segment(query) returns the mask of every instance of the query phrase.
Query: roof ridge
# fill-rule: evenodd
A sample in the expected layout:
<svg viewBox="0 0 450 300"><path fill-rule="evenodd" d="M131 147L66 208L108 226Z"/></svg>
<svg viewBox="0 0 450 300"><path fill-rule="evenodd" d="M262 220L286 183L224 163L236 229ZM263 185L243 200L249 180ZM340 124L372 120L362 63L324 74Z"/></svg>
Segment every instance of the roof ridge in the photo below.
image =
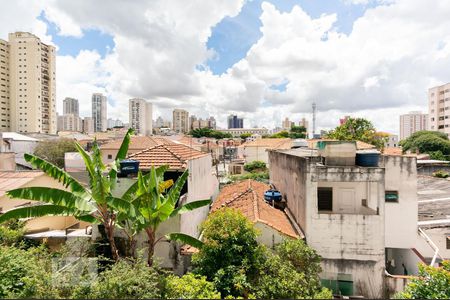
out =
<svg viewBox="0 0 450 300"><path fill-rule="evenodd" d="M175 157L181 162L184 163L188 160L184 161L183 158L179 155L177 154L166 146L172 146L170 145L166 145L162 144L161 146L163 146L163 148L164 148Z"/></svg>
<svg viewBox="0 0 450 300"><path fill-rule="evenodd" d="M219 206L222 207L223 207L233 202L244 195L250 192L252 192L252 190L250 189L246 189L246 190L238 194L231 199L227 201L226 201Z"/></svg>
<svg viewBox="0 0 450 300"><path fill-rule="evenodd" d="M130 158L139 154L143 153L147 151L152 150L155 148L162 146L163 145L155 145L155 146L142 150L138 152L133 153L128 155L128 158Z"/></svg>
<svg viewBox="0 0 450 300"><path fill-rule="evenodd" d="M249 178L248 185L249 183L249 191L251 191L253 196L253 209L255 220L258 221L260 220L259 216L259 212L258 197L256 191L253 189L252 182Z"/></svg>

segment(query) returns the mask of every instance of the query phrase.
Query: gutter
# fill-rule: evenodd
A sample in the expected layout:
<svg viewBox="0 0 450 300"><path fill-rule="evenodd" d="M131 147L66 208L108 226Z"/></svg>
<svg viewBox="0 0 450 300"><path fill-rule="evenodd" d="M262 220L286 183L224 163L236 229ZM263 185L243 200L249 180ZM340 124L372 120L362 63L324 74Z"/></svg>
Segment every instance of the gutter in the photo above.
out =
<svg viewBox="0 0 450 300"><path fill-rule="evenodd" d="M441 255L439 253L439 249L427 234L419 227L418 228L419 234L422 235L433 250L435 250L434 255L430 264L430 266L434 266L436 261L437 256L438 256L442 259L443 259Z"/></svg>

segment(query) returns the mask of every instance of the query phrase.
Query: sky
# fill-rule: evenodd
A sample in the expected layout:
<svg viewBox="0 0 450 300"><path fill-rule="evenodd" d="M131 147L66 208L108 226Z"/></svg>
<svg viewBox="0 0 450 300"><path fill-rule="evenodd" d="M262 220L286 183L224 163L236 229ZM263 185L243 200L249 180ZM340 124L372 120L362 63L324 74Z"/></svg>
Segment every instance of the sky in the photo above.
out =
<svg viewBox="0 0 450 300"><path fill-rule="evenodd" d="M280 125L285 116L297 122L303 117L311 121L312 103L317 103L317 130L335 128L342 116L364 117L372 121L379 130L395 133L399 131L399 115L414 110L427 111L427 89L450 81L450 3L446 0L192 0L96 0L61 1L55 0L1 0L3 9L0 13L0 39L7 39L8 33L16 31L30 31L57 48L57 108L62 113L62 101L66 96L79 99L81 116L90 116L91 96L93 92L101 92L108 96L108 116L128 121L128 98L141 97L153 103L155 120L159 115L170 120L172 108L183 108L198 117L215 116L220 126L226 126L226 116L232 113L244 117L244 127L262 127L273 128Z"/></svg>

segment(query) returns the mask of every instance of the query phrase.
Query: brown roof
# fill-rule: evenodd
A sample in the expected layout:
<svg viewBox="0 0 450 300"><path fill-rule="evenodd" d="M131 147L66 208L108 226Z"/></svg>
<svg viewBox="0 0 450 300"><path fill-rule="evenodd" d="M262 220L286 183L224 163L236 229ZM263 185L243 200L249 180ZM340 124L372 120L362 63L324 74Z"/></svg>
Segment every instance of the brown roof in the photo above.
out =
<svg viewBox="0 0 450 300"><path fill-rule="evenodd" d="M160 137L137 136L132 136L130 142L129 146L129 150L143 150L151 148L158 145L167 144L172 144L173 142L167 139ZM123 139L116 139L102 145L101 149L115 150L119 149L122 143Z"/></svg>
<svg viewBox="0 0 450 300"><path fill-rule="evenodd" d="M14 189L19 188L29 182L38 177L42 176L44 173L40 171L0 171L0 196L2 196L8 191Z"/></svg>
<svg viewBox="0 0 450 300"><path fill-rule="evenodd" d="M247 180L228 185L223 188L212 206L211 213L223 207L228 207L236 209L242 212L247 218L253 222L261 222L273 228L283 234L292 237L296 238L300 237L284 212L271 206L264 201L264 192L270 189L269 185L253 180Z"/></svg>
<svg viewBox="0 0 450 300"><path fill-rule="evenodd" d="M398 147L385 147L383 150L383 154L386 155L399 156L403 155L402 149Z"/></svg>
<svg viewBox="0 0 450 300"><path fill-rule="evenodd" d="M288 149L292 148L292 139L286 138L260 138L262 139L258 139L251 141L246 142L241 145L241 146L246 147L264 147L272 149Z"/></svg>
<svg viewBox="0 0 450 300"><path fill-rule="evenodd" d="M139 169L149 170L152 166L157 167L164 165L169 165L169 170L182 170L186 169L187 165L187 161L208 155L208 154L202 152L195 149L182 144L170 143L172 144L158 145L153 147L130 155L127 157L140 162Z"/></svg>
<svg viewBox="0 0 450 300"><path fill-rule="evenodd" d="M356 144L357 150L376 149L376 146L360 141L356 141ZM322 141L338 141L335 139L309 139L308 141L307 139L308 145L308 147L314 149L316 148L317 142Z"/></svg>

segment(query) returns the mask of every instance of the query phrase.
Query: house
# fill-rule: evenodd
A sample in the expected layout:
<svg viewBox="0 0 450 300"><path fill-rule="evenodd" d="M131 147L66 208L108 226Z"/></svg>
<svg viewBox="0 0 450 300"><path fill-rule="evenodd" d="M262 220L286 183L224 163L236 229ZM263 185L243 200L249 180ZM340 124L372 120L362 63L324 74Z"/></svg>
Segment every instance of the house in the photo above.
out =
<svg viewBox="0 0 450 300"><path fill-rule="evenodd" d="M89 236L86 233L90 224L85 222L80 221L71 216L46 216L36 218L28 219L25 226L27 237L40 239L47 238L51 246L59 244L69 237L82 235L83 236ZM0 174L0 214L10 210L34 204L38 202L29 200L13 199L9 198L6 194L7 191L19 188L32 187L48 187L52 188L65 189L63 185L56 180L48 176L44 173L40 171L11 171L13 172L2 171Z"/></svg>
<svg viewBox="0 0 450 300"><path fill-rule="evenodd" d="M287 203L287 209L304 233L306 242L321 255L323 271L321 277L323 284L331 288L337 294L381 298L387 296L402 286L390 284L385 272L387 262L395 262L395 268L390 268L389 278L395 281L397 275L404 275L403 264L414 264L420 261L420 257L413 250L418 240L417 223L417 173L415 157L399 156L380 156L375 152L357 152L357 142L321 141L316 149L273 150L269 152L271 182L282 194ZM401 259L408 255L408 261Z"/></svg>
<svg viewBox="0 0 450 300"><path fill-rule="evenodd" d="M270 189L269 185L253 180L247 180L230 184L223 187L211 208L212 213L224 207L232 208L239 211L251 221L255 224L256 228L260 230L261 234L257 240L268 247L272 248L286 238L298 238L302 237L302 233L290 220L288 215L283 211L273 207L264 200L264 192Z"/></svg>
<svg viewBox="0 0 450 300"><path fill-rule="evenodd" d="M187 203L194 201L208 199L215 199L218 193L218 180L214 173L212 162L211 154L202 152L182 144L169 143L161 145L158 145L148 149L129 155L128 158L134 160L139 161L139 169L145 172L150 170L153 167L168 165L169 169L165 175L165 179L172 179L175 181L185 170L189 170L189 176L186 184L182 191L182 195ZM180 231L194 236L198 236L198 227L208 214L208 207L204 207L182 215L180 221Z"/></svg>
<svg viewBox="0 0 450 300"><path fill-rule="evenodd" d="M266 163L266 165L269 163L267 150L288 149L292 148L293 140L288 138L266 138L262 139L257 139L250 141L248 141L239 146L241 150L246 163L249 163L255 161L262 161Z"/></svg>
<svg viewBox="0 0 450 300"><path fill-rule="evenodd" d="M14 154L15 159L15 163L20 166L30 167L30 166L24 159L24 153L33 153L35 148L38 144L39 140L35 138L13 132L2 132L0 135L1 143L1 147L0 152L3 153L9 152Z"/></svg>
<svg viewBox="0 0 450 300"><path fill-rule="evenodd" d="M128 154L132 154L138 152L151 148L157 145L174 143L173 142L164 138L160 137L138 136L132 136L129 145ZM102 154L103 162L108 163L113 162L119 150L122 143L123 139L116 139L103 144L100 146Z"/></svg>

